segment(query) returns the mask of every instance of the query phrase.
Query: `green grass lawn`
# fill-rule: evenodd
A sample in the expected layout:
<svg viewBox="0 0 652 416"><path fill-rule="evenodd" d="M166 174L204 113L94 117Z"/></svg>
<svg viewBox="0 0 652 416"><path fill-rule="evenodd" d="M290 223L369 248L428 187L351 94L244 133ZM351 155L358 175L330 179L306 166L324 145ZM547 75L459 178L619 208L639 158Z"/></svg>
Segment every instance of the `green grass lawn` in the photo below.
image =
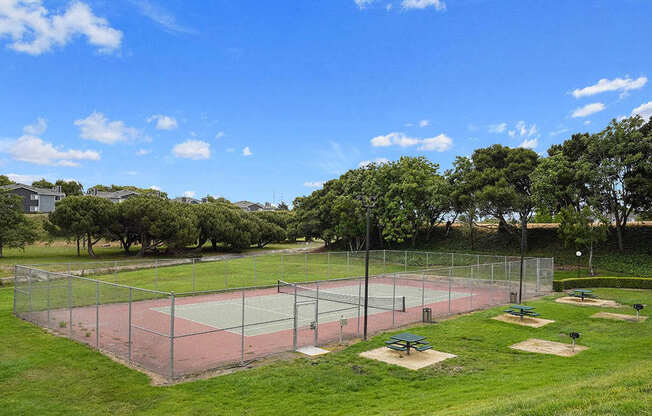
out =
<svg viewBox="0 0 652 416"><path fill-rule="evenodd" d="M612 321L588 318L600 308L558 304L551 301L552 297L530 302L544 317L557 321L538 330L490 320L503 308L499 307L447 320L435 325L413 327L410 332L426 335L438 350L455 354L459 357L416 372L360 358L359 353L382 345L388 333L320 358L280 361L224 376L165 387L153 387L146 376L119 364L81 344L51 335L11 315L12 288L1 288L0 293L0 415L97 415L120 414L166 415L229 414L301 415L310 414L346 415L354 414L407 415L435 414L451 415L649 415L652 407L652 319L639 323ZM567 358L514 351L507 346L533 337L569 343L564 334L572 330L583 333L580 343L591 348L575 357ZM596 293L602 298L614 299L624 305L618 312L633 313L632 303L652 304L652 291L597 289Z"/></svg>

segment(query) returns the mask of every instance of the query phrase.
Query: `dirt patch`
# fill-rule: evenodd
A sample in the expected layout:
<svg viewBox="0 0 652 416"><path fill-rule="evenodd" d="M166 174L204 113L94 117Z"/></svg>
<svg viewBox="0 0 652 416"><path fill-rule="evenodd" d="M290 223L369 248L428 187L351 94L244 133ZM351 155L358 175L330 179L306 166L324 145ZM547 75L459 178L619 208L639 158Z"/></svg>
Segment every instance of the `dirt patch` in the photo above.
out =
<svg viewBox="0 0 652 416"><path fill-rule="evenodd" d="M572 346L572 344L568 344L538 339L530 339L510 346L510 348L523 351L530 352L568 357L574 356L580 352L588 349L588 347L579 345Z"/></svg>
<svg viewBox="0 0 652 416"><path fill-rule="evenodd" d="M639 316L638 321L636 316L634 315L621 314L605 312L600 312L591 316L591 318L601 318L615 320L634 322L642 322L646 320L648 316Z"/></svg>
<svg viewBox="0 0 652 416"><path fill-rule="evenodd" d="M607 307L613 308L617 308L622 306L616 302L612 300L600 299L595 299L585 298L583 301L579 298L567 296L569 297L564 297L558 298L554 301L560 303L577 305L582 306Z"/></svg>
<svg viewBox="0 0 652 416"><path fill-rule="evenodd" d="M504 322L516 324L529 327L538 328L554 322L554 320L550 320L546 319L530 317L523 317L523 318L511 315L506 313L507 314L500 315L493 318L492 319Z"/></svg>
<svg viewBox="0 0 652 416"><path fill-rule="evenodd" d="M362 357L404 367L413 370L417 370L429 366L447 359L456 357L456 355L446 353L433 350L428 350L420 352L414 351L407 355L407 353L399 351L395 351L385 347L381 347L376 349L364 352L359 355Z"/></svg>

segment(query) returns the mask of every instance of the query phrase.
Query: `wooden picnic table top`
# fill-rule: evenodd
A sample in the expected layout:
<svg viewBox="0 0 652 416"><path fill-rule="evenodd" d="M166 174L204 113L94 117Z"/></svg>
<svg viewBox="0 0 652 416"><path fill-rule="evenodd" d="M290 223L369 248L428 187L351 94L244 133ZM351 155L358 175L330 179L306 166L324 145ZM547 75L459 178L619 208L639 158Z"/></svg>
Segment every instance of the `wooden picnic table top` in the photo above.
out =
<svg viewBox="0 0 652 416"><path fill-rule="evenodd" d="M401 333L389 337L395 340L400 341L411 343L422 341L426 339L427 337L419 335L408 333Z"/></svg>
<svg viewBox="0 0 652 416"><path fill-rule="evenodd" d="M534 307L523 305L518 305L514 304L516 305L510 305L510 308L514 309L527 310L531 310L535 309Z"/></svg>

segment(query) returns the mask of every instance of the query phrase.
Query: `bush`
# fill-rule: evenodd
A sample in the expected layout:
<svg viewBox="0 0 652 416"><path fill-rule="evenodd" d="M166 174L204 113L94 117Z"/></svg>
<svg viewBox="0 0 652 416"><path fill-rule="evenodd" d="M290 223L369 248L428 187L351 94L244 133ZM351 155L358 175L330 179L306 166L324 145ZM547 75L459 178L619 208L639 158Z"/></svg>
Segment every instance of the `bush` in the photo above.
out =
<svg viewBox="0 0 652 416"><path fill-rule="evenodd" d="M615 288L652 289L652 278L624 277L592 277L590 278L572 278L554 281L553 282L553 289L558 292L570 289L583 288L608 287Z"/></svg>

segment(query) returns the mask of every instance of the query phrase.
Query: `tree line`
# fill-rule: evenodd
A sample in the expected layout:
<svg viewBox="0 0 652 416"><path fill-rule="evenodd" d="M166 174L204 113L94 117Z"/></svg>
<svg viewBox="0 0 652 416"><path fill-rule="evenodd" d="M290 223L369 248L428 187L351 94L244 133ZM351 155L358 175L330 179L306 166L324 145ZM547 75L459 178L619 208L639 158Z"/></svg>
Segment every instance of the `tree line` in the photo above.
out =
<svg viewBox="0 0 652 416"><path fill-rule="evenodd" d="M592 247L595 242L607 237L604 228L613 223L619 249L624 251L623 228L634 215L649 216L652 208L652 119L646 122L638 116L613 121L603 130L594 134L575 134L561 144L550 146L546 157L526 148L511 148L497 144L475 150L471 157L458 156L451 169L441 172L439 165L423 157L404 157L389 163L374 163L347 172L338 178L324 183L323 187L307 196L295 198L294 206L298 235L322 239L328 244L343 243L353 250L362 248L365 236L365 216L364 197L376 197L371 213L372 243L381 246L410 242L414 244L419 239L429 239L434 227L445 222L447 236L452 224L458 220L467 225L472 246L475 226L481 220L497 221L499 233L510 233L520 240L523 250L527 250L527 224L536 216L553 218L560 222L559 235L568 245Z"/></svg>

